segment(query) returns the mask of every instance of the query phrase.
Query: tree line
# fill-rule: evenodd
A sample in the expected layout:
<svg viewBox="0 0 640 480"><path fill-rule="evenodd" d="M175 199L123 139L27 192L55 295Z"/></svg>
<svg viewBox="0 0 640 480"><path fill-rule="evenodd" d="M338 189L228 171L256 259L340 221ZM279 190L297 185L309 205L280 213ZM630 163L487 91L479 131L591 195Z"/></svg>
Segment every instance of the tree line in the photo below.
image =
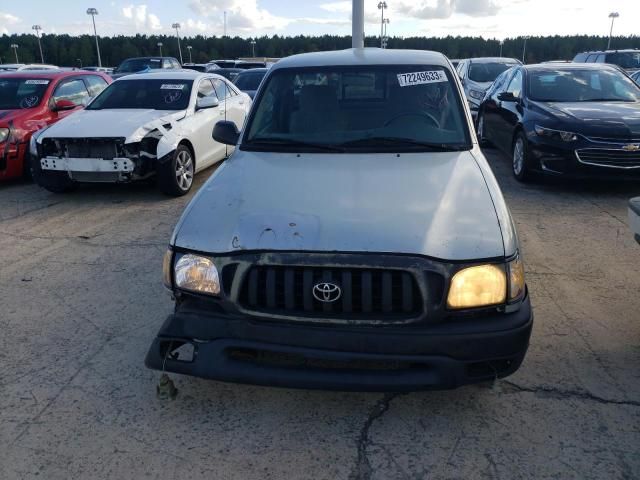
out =
<svg viewBox="0 0 640 480"><path fill-rule="evenodd" d="M448 36L444 37L393 37L388 40L388 48L431 50L442 52L450 58L464 58L484 56L499 56L501 46L498 40L479 37ZM157 36L138 35L128 36L101 37L99 41L103 66L116 66L127 57L159 55L158 42L162 43L162 55L179 58L177 37L163 35ZM299 53L351 48L351 37L331 35L315 36L297 36L287 37L276 35L255 38L255 56L277 58ZM549 36L528 38L526 46L526 63L534 63L548 60L571 59L579 52L606 48L608 39L604 36ZM76 36L47 34L40 37L45 62L62 66L82 66L97 65L97 60L94 37L89 35ZM252 56L251 40L238 37L207 37L200 35L181 39L183 62L189 62L188 44L191 48L192 62L201 63L214 59L248 57ZM36 35L27 34L13 35L3 34L0 38L0 63L15 63L15 56L11 44L17 44L18 57L21 63L40 63L40 57ZM524 37L505 39L502 48L502 56L522 59ZM640 48L640 36L613 37L612 48ZM366 37L365 46L379 46L379 37Z"/></svg>

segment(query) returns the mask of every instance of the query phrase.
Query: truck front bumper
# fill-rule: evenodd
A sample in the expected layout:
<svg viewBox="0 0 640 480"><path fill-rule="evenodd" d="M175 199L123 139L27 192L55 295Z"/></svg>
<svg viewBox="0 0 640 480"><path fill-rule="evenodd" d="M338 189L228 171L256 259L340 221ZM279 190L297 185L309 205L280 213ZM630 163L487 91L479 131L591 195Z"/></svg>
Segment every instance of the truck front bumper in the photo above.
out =
<svg viewBox="0 0 640 480"><path fill-rule="evenodd" d="M510 375L519 368L527 350L533 322L533 314L528 296L518 311L507 314L496 314L493 318L479 317L426 326L378 327L360 327L345 325L317 325L256 321L252 319L194 312L175 313L167 318L150 348L145 361L146 366L152 369L230 382L285 387L350 391L409 391L435 389L448 389ZM193 345L192 357L184 360L169 354L184 344Z"/></svg>

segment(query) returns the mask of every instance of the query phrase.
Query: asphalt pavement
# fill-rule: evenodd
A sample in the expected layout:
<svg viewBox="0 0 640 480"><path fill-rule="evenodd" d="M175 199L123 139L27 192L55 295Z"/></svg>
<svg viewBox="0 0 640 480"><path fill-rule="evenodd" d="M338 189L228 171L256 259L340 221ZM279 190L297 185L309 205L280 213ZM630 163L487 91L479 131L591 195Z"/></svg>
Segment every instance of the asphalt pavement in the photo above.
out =
<svg viewBox="0 0 640 480"><path fill-rule="evenodd" d="M137 479L141 478L226 479L625 479L640 478L640 250L627 227L626 200L640 193L640 184L545 182L522 186L510 176L508 161L493 150L486 150L519 230L536 319L529 352L520 371L505 380L448 391L401 394L346 393L279 389L219 383L174 375L179 394L175 401L158 401L154 387L160 375L143 367L144 356L163 319L172 311L172 301L161 283L161 260L172 230L188 200L212 171L201 172L190 197L167 199L151 185L89 186L67 195L54 195L26 181L0 185L0 479Z"/></svg>

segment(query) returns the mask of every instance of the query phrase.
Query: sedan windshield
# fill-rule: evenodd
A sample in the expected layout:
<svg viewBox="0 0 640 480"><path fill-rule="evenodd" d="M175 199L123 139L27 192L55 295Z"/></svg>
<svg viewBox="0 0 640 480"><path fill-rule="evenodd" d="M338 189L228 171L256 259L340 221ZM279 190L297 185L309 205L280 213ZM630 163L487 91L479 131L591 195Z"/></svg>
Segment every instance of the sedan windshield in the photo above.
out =
<svg viewBox="0 0 640 480"><path fill-rule="evenodd" d="M263 89L248 125L242 148L278 151L364 151L368 152L391 151L453 151L471 148L470 137L461 100L449 71L440 66L413 65L408 66L326 67L278 70L271 75Z"/></svg>
<svg viewBox="0 0 640 480"><path fill-rule="evenodd" d="M234 80L235 85L241 90L247 90L252 91L257 90L261 82L264 77L266 72L262 71L258 72L252 72L248 72L239 74Z"/></svg>
<svg viewBox="0 0 640 480"><path fill-rule="evenodd" d="M0 78L0 110L25 109L37 107L41 102L50 81L49 79L2 78Z"/></svg>
<svg viewBox="0 0 640 480"><path fill-rule="evenodd" d="M160 58L140 58L136 59L130 59L123 62L117 69L117 73L132 73L139 72L146 69L157 69L162 68L162 63Z"/></svg>
<svg viewBox="0 0 640 480"><path fill-rule="evenodd" d="M102 92L86 109L90 110L111 109L143 109L166 110L183 110L188 107L192 85L192 80L156 79L130 79L126 77L113 83Z"/></svg>
<svg viewBox="0 0 640 480"><path fill-rule="evenodd" d="M473 81L480 83L493 82L501 73L514 66L514 63L508 63L492 62L474 63L472 62L469 67L468 78Z"/></svg>
<svg viewBox="0 0 640 480"><path fill-rule="evenodd" d="M529 98L536 101L557 102L621 101L630 102L640 101L640 88L621 72L610 68L577 70L579 69L566 69L531 71L529 75Z"/></svg>

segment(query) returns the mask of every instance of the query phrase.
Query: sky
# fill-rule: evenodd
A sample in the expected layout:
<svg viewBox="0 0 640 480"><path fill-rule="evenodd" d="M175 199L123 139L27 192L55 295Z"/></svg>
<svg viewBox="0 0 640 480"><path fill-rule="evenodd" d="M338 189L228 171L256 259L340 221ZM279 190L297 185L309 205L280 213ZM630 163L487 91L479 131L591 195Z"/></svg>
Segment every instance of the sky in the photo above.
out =
<svg viewBox="0 0 640 480"><path fill-rule="evenodd" d="M181 23L181 36L208 35L220 36L223 32L223 12L227 11L227 35L249 37L267 35L329 34L350 35L351 0L152 0L140 1L88 0L84 1L60 0L32 0L10 1L0 2L0 34L32 32L31 25L41 24L43 33L93 34L91 19L86 13L86 7L96 7L99 13L96 22L99 35L172 34L171 23ZM573 34L608 35L610 25L608 16L613 10L621 14L615 22L614 35L638 35L638 19L640 15L640 0L468 0L386 0L388 7L385 14L390 20L387 33L391 36L428 36L465 35L499 39L524 35L569 35ZM380 19L379 0L365 0L366 35L380 35Z"/></svg>

